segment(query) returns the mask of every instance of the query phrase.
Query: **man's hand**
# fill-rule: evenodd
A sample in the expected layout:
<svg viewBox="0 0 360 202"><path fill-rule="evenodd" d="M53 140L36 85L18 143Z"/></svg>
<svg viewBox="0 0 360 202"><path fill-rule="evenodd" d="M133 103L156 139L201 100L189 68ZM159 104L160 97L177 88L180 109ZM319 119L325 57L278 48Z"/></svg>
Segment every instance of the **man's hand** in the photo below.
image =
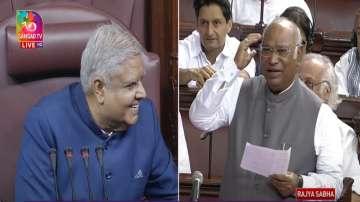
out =
<svg viewBox="0 0 360 202"><path fill-rule="evenodd" d="M252 50L250 53L247 51L249 47L253 44L258 42L262 37L261 34L255 33L251 33L242 41L241 41L234 59L235 64L237 65L238 69L242 70L243 69L247 66L253 57L255 56L256 52L255 50Z"/></svg>
<svg viewBox="0 0 360 202"><path fill-rule="evenodd" d="M282 174L274 174L270 176L270 181L274 187L278 190L283 197L287 197L295 193L298 183L299 180L297 174L288 171L288 173L284 175Z"/></svg>
<svg viewBox="0 0 360 202"><path fill-rule="evenodd" d="M197 85L198 87L202 87L206 80L212 77L215 72L216 72L213 68L209 66L204 66L206 67L199 68L179 69L179 75L180 85L185 85L190 81L192 80L197 81Z"/></svg>

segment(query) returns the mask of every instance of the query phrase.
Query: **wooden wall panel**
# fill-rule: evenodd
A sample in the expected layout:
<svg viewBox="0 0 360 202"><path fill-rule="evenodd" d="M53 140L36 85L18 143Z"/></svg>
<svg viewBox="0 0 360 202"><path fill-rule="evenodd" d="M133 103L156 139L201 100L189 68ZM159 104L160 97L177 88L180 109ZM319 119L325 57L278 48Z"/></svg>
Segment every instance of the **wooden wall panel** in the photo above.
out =
<svg viewBox="0 0 360 202"><path fill-rule="evenodd" d="M150 32L149 39L149 50L158 54L160 58L161 72L160 78L161 80L161 110L162 114L161 119L161 126L163 133L167 134L165 140L176 158L177 154L177 106L174 110L174 105L177 105L177 88L173 85L177 85L177 75L173 75L177 73L177 44L178 36L177 38L178 21L177 16L178 7L177 0L158 0L149 2L149 17L147 18Z"/></svg>

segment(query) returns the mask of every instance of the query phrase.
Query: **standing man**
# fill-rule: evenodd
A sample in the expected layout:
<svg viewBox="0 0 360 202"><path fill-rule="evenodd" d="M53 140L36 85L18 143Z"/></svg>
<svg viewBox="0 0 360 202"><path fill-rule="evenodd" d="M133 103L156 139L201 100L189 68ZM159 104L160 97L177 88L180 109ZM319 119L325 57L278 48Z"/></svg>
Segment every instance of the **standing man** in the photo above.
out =
<svg viewBox="0 0 360 202"><path fill-rule="evenodd" d="M143 198L161 200L178 200L178 190L177 169L161 135L159 123L152 102L146 98L146 93L141 81L144 75L144 50L132 35L122 28L114 25L104 25L99 28L89 40L82 54L81 63L80 83L74 83L60 91L45 98L30 111L26 120L20 155L18 159L16 177L16 202L26 201L85 200L139 200ZM55 162L58 166L52 166Z"/></svg>
<svg viewBox="0 0 360 202"><path fill-rule="evenodd" d="M336 198L340 195L342 188L342 164L343 154L340 143L341 139L337 133L337 127L326 123L337 118L328 105L324 104L299 80L297 74L303 50L301 40L301 34L297 26L286 18L276 18L265 30L263 36L263 42L261 46L261 66L263 75L247 80L235 80L237 72L229 73L219 71L212 78L208 80L191 105L190 114L190 119L195 126L206 131L211 131L223 126L229 126L228 155L220 195L221 200L279 200L294 197L295 191L297 187L312 188L326 187L336 189ZM284 143L291 146L291 157L287 174L274 174L267 178L242 169L240 164L244 151L247 142L257 145L275 149L281 149ZM248 38L245 43L247 46L258 41L258 39ZM247 58L239 61L240 70L247 62Z"/></svg>
<svg viewBox="0 0 360 202"><path fill-rule="evenodd" d="M243 50L240 51L240 41L233 37L228 36L228 34L231 30L232 26L232 17L230 5L228 0L194 0L194 7L196 15L196 30L189 36L179 42L179 73L180 85L188 84L191 86L202 86L206 80L210 78L214 73L216 71L223 69L226 71L237 69L236 59ZM255 63L252 58L248 66L241 71L240 76L244 78L255 77Z"/></svg>

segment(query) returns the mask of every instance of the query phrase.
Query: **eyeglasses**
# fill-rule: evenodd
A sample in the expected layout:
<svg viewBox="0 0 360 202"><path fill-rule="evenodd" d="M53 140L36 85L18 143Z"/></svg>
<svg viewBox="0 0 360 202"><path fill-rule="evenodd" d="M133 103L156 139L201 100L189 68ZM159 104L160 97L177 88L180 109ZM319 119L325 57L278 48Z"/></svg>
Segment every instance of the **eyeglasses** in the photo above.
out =
<svg viewBox="0 0 360 202"><path fill-rule="evenodd" d="M310 89L313 90L315 86L322 85L320 84L326 83L329 87L331 92L331 85L329 81L325 80L322 81L318 82L319 83L314 83L310 81L304 81L305 85Z"/></svg>
<svg viewBox="0 0 360 202"><path fill-rule="evenodd" d="M279 56L282 57L286 57L293 51L291 47L283 47L275 48L267 46L261 45L260 46L260 50L262 54L262 56L266 57L270 57L273 53L275 53ZM298 44L295 46L295 50L298 47L302 47L304 44L304 42L300 43L302 44Z"/></svg>

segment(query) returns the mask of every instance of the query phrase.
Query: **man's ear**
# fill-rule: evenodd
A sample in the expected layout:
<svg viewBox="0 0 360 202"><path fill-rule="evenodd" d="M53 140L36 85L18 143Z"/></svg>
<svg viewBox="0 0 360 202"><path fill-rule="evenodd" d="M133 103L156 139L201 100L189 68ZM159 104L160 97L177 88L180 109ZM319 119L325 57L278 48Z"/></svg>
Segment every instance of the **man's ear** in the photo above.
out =
<svg viewBox="0 0 360 202"><path fill-rule="evenodd" d="M94 96L95 96L97 101L99 104L103 104L104 103L105 91L105 81L100 77L95 77L95 78L92 83L93 93L94 91Z"/></svg>
<svg viewBox="0 0 360 202"><path fill-rule="evenodd" d="M296 61L298 65L300 65L304 56L306 52L306 48L307 47L304 46L296 48L295 55L294 53L294 58Z"/></svg>
<svg viewBox="0 0 360 202"><path fill-rule="evenodd" d="M231 31L232 27L232 20L230 19L227 23L226 27L227 25L227 33L228 35Z"/></svg>
<svg viewBox="0 0 360 202"><path fill-rule="evenodd" d="M330 86L326 85L325 88L325 92L324 93L326 98L329 98L331 93L331 89Z"/></svg>

